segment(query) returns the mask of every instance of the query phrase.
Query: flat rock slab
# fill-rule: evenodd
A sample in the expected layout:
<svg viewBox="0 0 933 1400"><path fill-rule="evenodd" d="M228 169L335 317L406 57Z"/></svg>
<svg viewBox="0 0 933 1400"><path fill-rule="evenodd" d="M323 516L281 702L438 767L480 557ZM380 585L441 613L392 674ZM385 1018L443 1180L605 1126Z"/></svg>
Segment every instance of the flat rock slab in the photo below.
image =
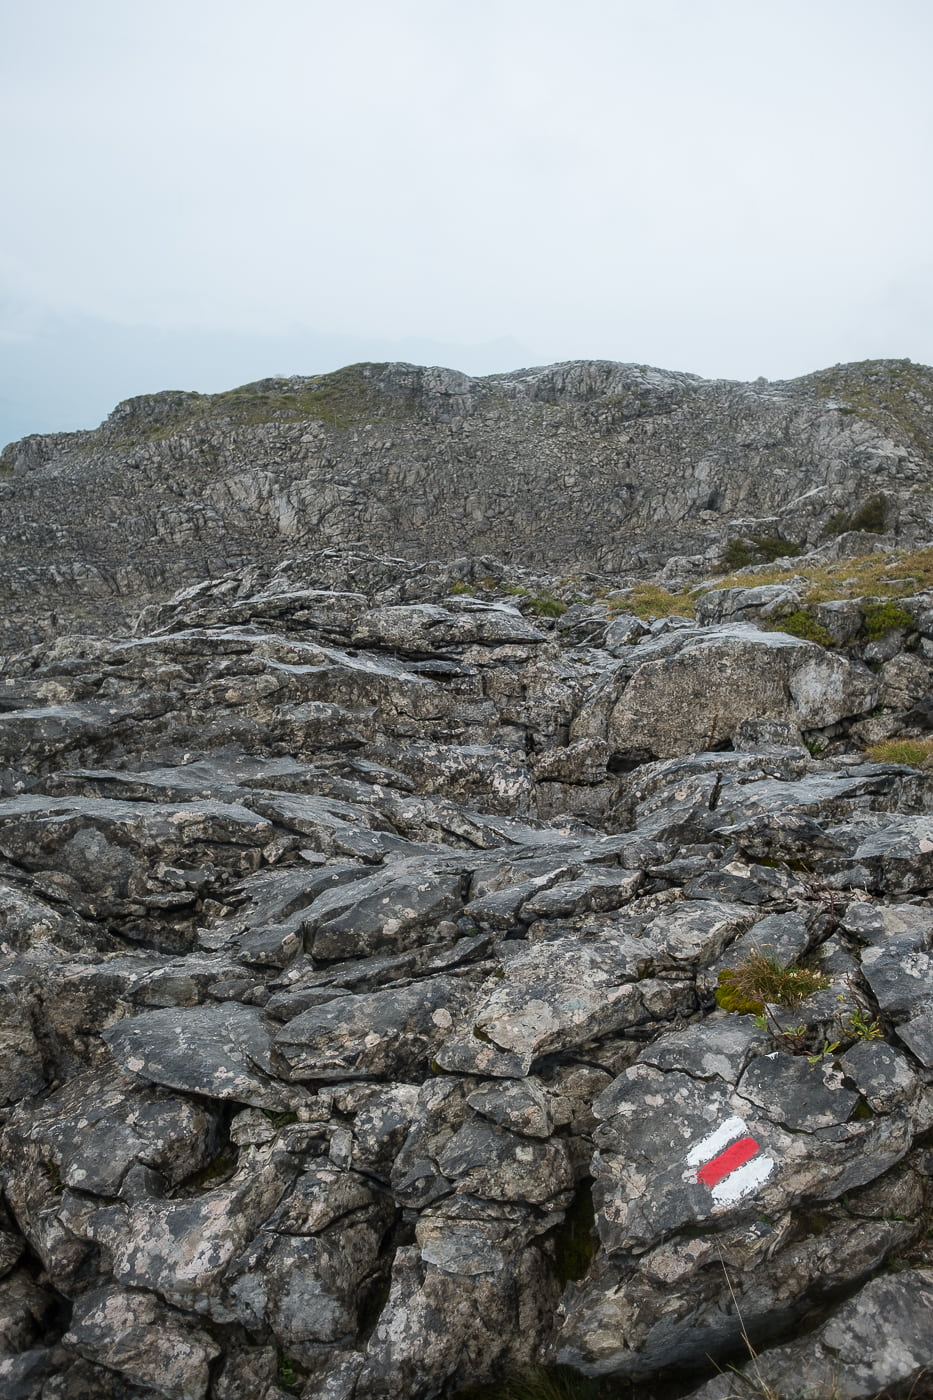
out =
<svg viewBox="0 0 933 1400"><path fill-rule="evenodd" d="M223 1004L160 1009L125 1020L104 1031L103 1036L123 1070L155 1083L214 1099L232 1100L280 1112L294 1108L295 1091L272 1079L271 1036L259 1009L232 1002Z"/></svg>
<svg viewBox="0 0 933 1400"><path fill-rule="evenodd" d="M448 918L462 907L460 874L435 873L428 868L397 870L390 868L365 879L323 893L310 911L308 923L311 930L310 951L318 960L335 960L363 956L384 949L402 950L430 940L437 923Z"/></svg>
<svg viewBox="0 0 933 1400"><path fill-rule="evenodd" d="M756 1057L742 1076L737 1091L776 1121L793 1130L811 1131L845 1123L858 1103L858 1095L843 1086L843 1075L824 1060L812 1065L805 1056L788 1056L775 1052Z"/></svg>
<svg viewBox="0 0 933 1400"><path fill-rule="evenodd" d="M915 940L910 934L894 936L879 946L872 946L863 950L861 967L862 973L882 1011L896 1019L908 1018L927 1010L933 1003L933 955L915 948Z"/></svg>
<svg viewBox="0 0 933 1400"><path fill-rule="evenodd" d="M468 991L461 980L441 976L403 987L358 996L341 996L300 1013L275 1035L275 1048L286 1065L289 1079L335 1080L393 1075L403 1078L412 1073L423 1072L464 1003Z"/></svg>
<svg viewBox="0 0 933 1400"><path fill-rule="evenodd" d="M373 609L359 617L354 628L354 641L366 645L377 645L416 655L442 654L451 649L469 645L539 644L545 640L543 634L525 619L517 609L503 605L482 605L458 611L436 604L413 604Z"/></svg>

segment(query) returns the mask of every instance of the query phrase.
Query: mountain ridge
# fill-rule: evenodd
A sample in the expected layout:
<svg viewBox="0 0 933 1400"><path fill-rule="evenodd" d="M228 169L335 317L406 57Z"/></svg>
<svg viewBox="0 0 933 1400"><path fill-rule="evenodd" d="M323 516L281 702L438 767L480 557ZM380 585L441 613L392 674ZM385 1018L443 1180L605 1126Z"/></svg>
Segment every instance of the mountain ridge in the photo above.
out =
<svg viewBox="0 0 933 1400"><path fill-rule="evenodd" d="M478 378L438 367L364 363L321 376L265 379L215 396L171 390L126 400L97 429L27 437L0 453L0 499L6 524L1 551L8 645L35 639L35 615L55 614L57 626L92 626L117 610L124 622L153 600L250 559L272 560L291 550L365 544L407 558L490 554L556 573L651 576L662 570L688 581L713 573L731 540L778 540L797 553L820 547L870 500L877 504L871 530L908 545L928 539L933 467L933 370L904 361L868 361L778 383L726 381L612 361L572 361Z"/></svg>

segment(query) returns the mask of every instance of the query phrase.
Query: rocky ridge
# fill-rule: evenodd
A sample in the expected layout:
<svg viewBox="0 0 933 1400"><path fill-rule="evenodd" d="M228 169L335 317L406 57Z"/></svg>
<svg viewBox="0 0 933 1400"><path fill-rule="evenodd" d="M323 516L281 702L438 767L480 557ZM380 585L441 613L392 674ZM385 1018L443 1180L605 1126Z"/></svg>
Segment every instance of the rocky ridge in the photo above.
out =
<svg viewBox="0 0 933 1400"><path fill-rule="evenodd" d="M885 614L874 597L820 605L824 643L774 630L788 585L709 587L691 617L644 619L625 611L625 595L550 608L559 580L498 589L509 563L477 560L490 585L472 593L458 564L425 565L346 548L236 569L150 606L131 635L57 637L8 657L0 674L0 1090L1 1096L0 1391L14 1400L409 1400L502 1394L501 1378L558 1365L588 1394L666 1400L762 1393L842 1400L919 1395L933 1360L930 1230L933 1110L933 791L928 770L869 759L866 744L928 734L933 663L933 591L918 589ZM746 986L757 959L778 970L803 964L814 978L795 1006ZM39 447L23 467L30 491L69 474ZM701 395L702 384L681 375L650 394Z"/></svg>
<svg viewBox="0 0 933 1400"><path fill-rule="evenodd" d="M711 381L645 366L596 361L568 363L475 379L450 370L398 364L354 366L329 376L266 380L215 396L170 391L128 400L95 431L29 437L0 453L0 507L5 525L0 550L0 646L16 649L69 630L109 632L173 590L260 560L274 566L285 552L360 544L416 560L485 554L552 574L640 575L665 568L669 580L707 576L733 541L753 559L777 550L805 552L864 526L896 545L928 539L933 478L933 370L904 361L868 361L780 383Z"/></svg>

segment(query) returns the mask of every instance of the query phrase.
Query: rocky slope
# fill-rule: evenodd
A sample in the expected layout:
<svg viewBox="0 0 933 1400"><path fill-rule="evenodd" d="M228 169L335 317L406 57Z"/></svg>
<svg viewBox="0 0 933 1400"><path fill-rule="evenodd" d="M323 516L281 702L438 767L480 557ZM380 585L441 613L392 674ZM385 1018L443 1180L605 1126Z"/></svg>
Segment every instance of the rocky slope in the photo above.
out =
<svg viewBox="0 0 933 1400"><path fill-rule="evenodd" d="M200 583L149 611L132 636L60 636L8 659L0 676L0 936L2 940L0 1310L0 1393L15 1400L412 1400L503 1395L502 1378L560 1364L579 1395L656 1397L921 1395L933 1358L930 1216L933 1160L933 791L928 770L868 759L867 742L928 733L933 662L933 590L824 603L807 615L827 646L771 627L801 603L792 583L708 589L691 617L639 620L618 595L561 609L528 576L507 593L508 565L485 561L486 591L469 591L460 569L337 549ZM863 479L838 462L820 510L883 481L906 532L922 465L915 445L879 464L873 426L784 386L742 388L645 375L645 409L626 369L567 371L622 386L617 420L600 436L603 399L547 390L558 408L551 471L570 435L590 434L596 465L624 433L660 443L645 478L669 461L670 487L654 494L684 532L698 471L676 486L672 444L685 398L706 402L709 415L761 401L793 492L815 484L775 426L794 416L866 453ZM117 457L100 446L119 421L88 440L34 442L7 497L25 516L49 492L69 551L80 545L65 506L85 478L103 513ZM210 441L182 401L138 450L139 501L168 493ZM273 502L283 481L315 483L339 433L349 461L364 461L363 430L282 424L249 430L249 453L307 434L302 465L263 466ZM351 472L333 530L395 521L410 475L386 426L381 495ZM595 488L582 477L521 536L532 557L583 549L570 504ZM446 387L422 398L411 440L428 442L424 404L448 403L451 452L467 449L478 389ZM220 556L248 544L230 522L260 508L250 485L237 499L229 457L217 473ZM773 509L766 472L717 474L724 511ZM549 416L540 377L502 379L504 401ZM502 486L502 519L514 506L532 448ZM262 506L259 554L290 518ZM164 577L205 557L180 542ZM650 531L650 493L639 488L640 529ZM454 487L441 470L431 509Z"/></svg>
<svg viewBox="0 0 933 1400"><path fill-rule="evenodd" d="M144 604L185 585L259 559L276 562L286 552L361 543L415 560L486 554L555 573L637 574L665 566L677 577L702 578L732 541L745 539L749 560L779 548L806 550L850 527L884 532L897 544L929 538L933 463L933 370L901 360L843 366L790 382L741 384L611 362L578 362L476 379L451 371L402 365L361 365L321 377L263 381L225 394L163 393L127 401L95 432L29 437L0 454L0 509L3 517L0 646L20 646L66 630L126 624Z"/></svg>

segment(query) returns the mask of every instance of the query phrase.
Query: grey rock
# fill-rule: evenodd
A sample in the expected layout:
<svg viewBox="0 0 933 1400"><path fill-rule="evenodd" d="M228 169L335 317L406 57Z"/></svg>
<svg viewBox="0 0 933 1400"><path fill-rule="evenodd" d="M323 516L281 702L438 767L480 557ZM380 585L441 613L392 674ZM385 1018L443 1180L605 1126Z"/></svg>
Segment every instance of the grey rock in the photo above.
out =
<svg viewBox="0 0 933 1400"><path fill-rule="evenodd" d="M66 1341L82 1355L171 1400L204 1400L208 1390L210 1362L221 1349L204 1330L185 1324L153 1295L108 1287L85 1294L76 1305Z"/></svg>
<svg viewBox="0 0 933 1400"><path fill-rule="evenodd" d="M103 1034L120 1065L128 1072L158 1084L222 1100L228 1099L274 1110L289 1110L297 1101L295 1093L277 1082L271 1056L272 1038L259 1009L232 1002L221 1005L155 1010L118 1023Z"/></svg>
<svg viewBox="0 0 933 1400"><path fill-rule="evenodd" d="M286 1065L289 1079L329 1080L390 1075L402 1077L425 1070L459 1013L469 991L466 985L452 978L440 976L405 987L364 995L340 998L302 1012L277 1033L274 1046Z"/></svg>
<svg viewBox="0 0 933 1400"><path fill-rule="evenodd" d="M273 1144L240 1152L234 1174L222 1184L190 1195L166 1198L141 1190L137 1199L95 1210L83 1224L87 1237L108 1250L114 1279L131 1289L146 1289L159 1294L170 1304L209 1315L221 1322L237 1320L239 1313L220 1297L224 1278L258 1229L272 1213L296 1173L293 1164L279 1161Z"/></svg>
<svg viewBox="0 0 933 1400"><path fill-rule="evenodd" d="M622 661L599 687L574 723L572 737L604 737L614 751L645 748L662 757L706 749L731 738L740 723L750 717L788 721L802 728L822 726L871 710L878 701L878 686L871 673L806 642L778 633L761 633L746 625L680 631L673 634L677 645L657 648L637 647L634 662ZM646 658L637 665L637 653L644 649Z"/></svg>
<svg viewBox="0 0 933 1400"><path fill-rule="evenodd" d="M898 1037L927 1069L933 1069L933 1011L924 1009L896 1028Z"/></svg>
<svg viewBox="0 0 933 1400"><path fill-rule="evenodd" d="M532 1076L520 1081L505 1081L467 1095L467 1103L478 1114L519 1134L544 1139L549 1138L553 1130L553 1122L547 1096L541 1085Z"/></svg>
<svg viewBox="0 0 933 1400"><path fill-rule="evenodd" d="M567 1195L573 1186L573 1176L563 1146L556 1140L545 1142L514 1133L494 1123L474 1119L465 1123L448 1141L437 1162L441 1173L453 1183L455 1191L498 1201L526 1202L544 1207L567 1203Z"/></svg>
<svg viewBox="0 0 933 1400"><path fill-rule="evenodd" d="M858 1096L843 1087L841 1075L823 1062L813 1066L803 1057L782 1055L774 1052L755 1059L742 1076L737 1089L740 1095L756 1105L775 1121L793 1130L811 1131L845 1123L858 1103Z"/></svg>
<svg viewBox="0 0 933 1400"><path fill-rule="evenodd" d="M18 1157L32 1144L46 1163L53 1164L63 1186L105 1197L117 1197L126 1173L138 1162L156 1170L173 1186L206 1165L219 1146L219 1114L200 1103L131 1082L116 1074L90 1071L75 1077L36 1105L23 1105L12 1114L4 1133L5 1150Z"/></svg>
<svg viewBox="0 0 933 1400"><path fill-rule="evenodd" d="M391 868L348 886L321 894L310 912L310 950L317 959L338 959L368 954L384 948L404 949L425 939L427 931L461 908L460 875L436 873L426 869L397 872Z"/></svg>
<svg viewBox="0 0 933 1400"><path fill-rule="evenodd" d="M862 972L876 999L881 1010L898 1019L909 1017L928 1008L933 997L933 955L915 950L914 938L908 934L892 936L883 945L864 948L862 955Z"/></svg>
<svg viewBox="0 0 933 1400"><path fill-rule="evenodd" d="M867 1400L890 1388L906 1394L933 1361L929 1321L933 1277L930 1270L914 1270L871 1280L854 1298L843 1304L815 1334L763 1353L741 1368L742 1374L776 1390L792 1384L800 1394L816 1397L831 1393L843 1400ZM735 1394L735 1377L723 1374L693 1393L689 1400L727 1400ZM867 1335L877 1339L869 1349L864 1345Z"/></svg>

